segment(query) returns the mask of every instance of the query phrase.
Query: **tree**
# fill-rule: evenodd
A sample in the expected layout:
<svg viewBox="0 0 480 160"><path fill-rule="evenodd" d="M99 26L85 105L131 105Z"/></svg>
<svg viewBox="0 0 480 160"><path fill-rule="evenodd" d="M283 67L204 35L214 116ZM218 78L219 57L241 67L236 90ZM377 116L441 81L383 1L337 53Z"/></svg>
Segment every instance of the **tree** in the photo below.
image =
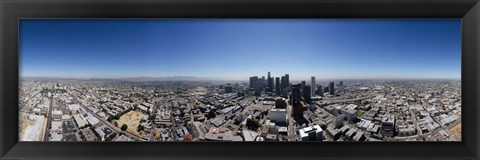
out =
<svg viewBox="0 0 480 160"><path fill-rule="evenodd" d="M143 130L144 130L144 126L140 125L139 125L137 129L137 132L139 132Z"/></svg>
<svg viewBox="0 0 480 160"><path fill-rule="evenodd" d="M107 119L107 121L111 122L115 117L110 115Z"/></svg>
<svg viewBox="0 0 480 160"><path fill-rule="evenodd" d="M210 111L207 116L209 118L215 118L216 116L216 115L214 111Z"/></svg>
<svg viewBox="0 0 480 160"><path fill-rule="evenodd" d="M121 130L124 131L128 128L128 125L124 124L121 126Z"/></svg>
<svg viewBox="0 0 480 160"><path fill-rule="evenodd" d="M152 121L155 120L156 116L155 113L151 113L153 114L150 114L148 119Z"/></svg>
<svg viewBox="0 0 480 160"><path fill-rule="evenodd" d="M116 137L117 135L117 133L112 133L108 138L112 139Z"/></svg>
<svg viewBox="0 0 480 160"><path fill-rule="evenodd" d="M260 126L259 122L255 120L249 119L248 118L246 124L247 128L248 128L252 130L257 130Z"/></svg>

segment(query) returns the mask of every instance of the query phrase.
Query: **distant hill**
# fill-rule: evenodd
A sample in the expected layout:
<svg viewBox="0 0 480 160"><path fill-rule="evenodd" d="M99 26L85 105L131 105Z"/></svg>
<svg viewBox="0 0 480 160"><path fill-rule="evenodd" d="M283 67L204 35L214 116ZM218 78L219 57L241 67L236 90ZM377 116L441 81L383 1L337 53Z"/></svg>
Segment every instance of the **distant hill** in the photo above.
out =
<svg viewBox="0 0 480 160"><path fill-rule="evenodd" d="M47 77L27 77L21 78L19 79L39 80L78 80L82 81L86 80L99 81L130 81L134 82L163 81L202 81L217 80L219 79L211 78L200 77L188 76L173 76L169 77L136 77L116 78L67 78Z"/></svg>
<svg viewBox="0 0 480 160"><path fill-rule="evenodd" d="M132 81L140 82L149 81L201 81L212 80L214 79L198 77L190 76L173 76L171 77L134 77L124 78L120 78L121 80Z"/></svg>

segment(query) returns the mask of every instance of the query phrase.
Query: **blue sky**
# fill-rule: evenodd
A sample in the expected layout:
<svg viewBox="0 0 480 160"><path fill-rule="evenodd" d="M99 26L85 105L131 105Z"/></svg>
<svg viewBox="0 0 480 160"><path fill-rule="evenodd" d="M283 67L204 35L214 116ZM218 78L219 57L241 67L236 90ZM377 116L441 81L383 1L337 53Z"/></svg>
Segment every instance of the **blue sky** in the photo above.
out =
<svg viewBox="0 0 480 160"><path fill-rule="evenodd" d="M321 79L432 78L461 78L461 19L115 19L78 19L74 20L56 19L47 20L37 19L22 19L20 23L20 73L22 77L96 78L145 77L190 76L230 79L246 79L254 75L263 76L270 70L273 76L279 76L288 73L294 79L308 79L311 75Z"/></svg>

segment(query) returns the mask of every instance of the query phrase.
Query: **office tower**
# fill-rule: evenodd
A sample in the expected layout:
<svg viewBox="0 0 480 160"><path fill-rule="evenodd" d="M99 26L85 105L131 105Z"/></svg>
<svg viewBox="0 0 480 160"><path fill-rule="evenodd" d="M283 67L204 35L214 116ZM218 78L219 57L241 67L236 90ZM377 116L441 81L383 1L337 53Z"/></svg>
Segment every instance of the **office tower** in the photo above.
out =
<svg viewBox="0 0 480 160"><path fill-rule="evenodd" d="M276 93L278 95L280 95L280 78L278 77L275 78Z"/></svg>
<svg viewBox="0 0 480 160"><path fill-rule="evenodd" d="M285 74L286 83L286 87L290 87L289 74Z"/></svg>
<svg viewBox="0 0 480 160"><path fill-rule="evenodd" d="M258 78L258 76L252 76L254 77L250 77L250 88L253 88L254 90L254 95L259 96L261 91L262 86L262 82L261 79Z"/></svg>
<svg viewBox="0 0 480 160"><path fill-rule="evenodd" d="M315 78L313 75L311 78L311 95L316 95L315 92L316 89Z"/></svg>
<svg viewBox="0 0 480 160"><path fill-rule="evenodd" d="M335 93L334 86L334 82L330 82L329 85L329 93L332 95L336 94Z"/></svg>
<svg viewBox="0 0 480 160"><path fill-rule="evenodd" d="M290 103L292 107L292 116L296 119L302 118L303 116L304 106L304 102L302 102L301 87L300 89L301 85L299 84L295 84L297 85L292 85L292 91L290 95Z"/></svg>
<svg viewBox="0 0 480 160"><path fill-rule="evenodd" d="M323 93L328 92L329 92L329 87L327 85L325 88L324 86L324 89Z"/></svg>
<svg viewBox="0 0 480 160"><path fill-rule="evenodd" d="M301 81L301 86L300 86L302 90L306 85L306 81Z"/></svg>
<svg viewBox="0 0 480 160"><path fill-rule="evenodd" d="M340 81L339 84L341 86L343 86L343 81Z"/></svg>
<svg viewBox="0 0 480 160"><path fill-rule="evenodd" d="M320 85L317 86L317 92L316 90L317 95L323 95L324 91L323 93L323 87Z"/></svg>
<svg viewBox="0 0 480 160"><path fill-rule="evenodd" d="M295 84L297 85L292 85L292 91L290 97L290 105L294 106L295 104L299 104L302 98L301 91L300 86L301 88L300 84Z"/></svg>
<svg viewBox="0 0 480 160"><path fill-rule="evenodd" d="M303 89L302 90L302 96L304 100L308 103L312 102L311 101L311 88L308 84L306 87L305 85Z"/></svg>
<svg viewBox="0 0 480 160"><path fill-rule="evenodd" d="M261 83L261 87L264 88L267 84L265 77L266 76L262 76Z"/></svg>
<svg viewBox="0 0 480 160"><path fill-rule="evenodd" d="M233 86L229 83L227 83L226 86L224 86L225 93L233 93Z"/></svg>
<svg viewBox="0 0 480 160"><path fill-rule="evenodd" d="M255 86L258 80L258 77L256 76L252 76L254 77L250 77L250 83L249 81L250 88L255 88Z"/></svg>
<svg viewBox="0 0 480 160"><path fill-rule="evenodd" d="M257 79L256 83L255 81L254 90L255 93L254 94L255 96L259 96L261 95L262 87L262 83L261 79Z"/></svg>
<svg viewBox="0 0 480 160"><path fill-rule="evenodd" d="M273 87L274 83L273 85L274 81L272 77L271 76L269 71L268 74L268 87L267 85L268 89L268 92L273 92L273 89L274 85Z"/></svg>
<svg viewBox="0 0 480 160"><path fill-rule="evenodd" d="M284 83L286 83L285 76L281 76L283 77L280 79L280 93L281 93L285 92L285 88L288 88L286 86L288 85Z"/></svg>

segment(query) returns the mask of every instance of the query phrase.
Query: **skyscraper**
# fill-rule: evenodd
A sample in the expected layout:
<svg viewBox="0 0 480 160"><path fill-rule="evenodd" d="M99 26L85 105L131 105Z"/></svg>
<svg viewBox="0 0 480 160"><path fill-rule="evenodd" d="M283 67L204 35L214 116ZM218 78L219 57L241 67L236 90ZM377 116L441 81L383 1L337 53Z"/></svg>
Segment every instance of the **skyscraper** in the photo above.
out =
<svg viewBox="0 0 480 160"><path fill-rule="evenodd" d="M286 86L286 81L285 76L282 76L280 82L281 80L280 84L281 82L280 87L281 87L280 92L283 93L284 92L287 85Z"/></svg>
<svg viewBox="0 0 480 160"><path fill-rule="evenodd" d="M281 94L280 89L280 77L276 77L275 79L276 81L275 82L276 90L276 94L279 95Z"/></svg>
<svg viewBox="0 0 480 160"><path fill-rule="evenodd" d="M262 88L262 84L261 79L258 79L256 82L254 89L254 95L256 96L260 96L261 94Z"/></svg>
<svg viewBox="0 0 480 160"><path fill-rule="evenodd" d="M265 76L262 76L261 83L261 87L263 88L267 85L266 82Z"/></svg>
<svg viewBox="0 0 480 160"><path fill-rule="evenodd" d="M317 86L317 92L316 90L317 95L321 95L319 96L323 95L324 91L323 92L323 87L320 85Z"/></svg>
<svg viewBox="0 0 480 160"><path fill-rule="evenodd" d="M336 94L335 93L334 86L334 82L329 82L329 93L332 95Z"/></svg>
<svg viewBox="0 0 480 160"><path fill-rule="evenodd" d="M292 91L290 95L290 103L292 107L292 115L295 119L302 118L303 116L304 106L302 101L301 88L300 90L301 85L299 84L295 84L297 85L292 85Z"/></svg>
<svg viewBox="0 0 480 160"><path fill-rule="evenodd" d="M306 85L306 81L301 81L301 86L300 86L302 90L303 90L303 89Z"/></svg>
<svg viewBox="0 0 480 160"><path fill-rule="evenodd" d="M250 79L249 84L250 88L255 88L255 86L258 80L258 77L257 76L254 76L250 77Z"/></svg>
<svg viewBox="0 0 480 160"><path fill-rule="evenodd" d="M304 88L302 90L302 96L305 101L305 102L310 103L311 101L311 86L307 85L308 86L304 86Z"/></svg>
<svg viewBox="0 0 480 160"><path fill-rule="evenodd" d="M268 72L268 78L267 76L268 80L268 90L269 92L273 92L273 85L274 81L270 74L270 72Z"/></svg>
<svg viewBox="0 0 480 160"><path fill-rule="evenodd" d="M311 95L315 95L316 86L315 82L316 84L315 79L315 78L313 75L311 78Z"/></svg>
<svg viewBox="0 0 480 160"><path fill-rule="evenodd" d="M253 88L255 93L253 93L257 96L261 95L260 94L262 84L261 79L258 78L258 76L252 76L254 77L250 77L250 88Z"/></svg>
<svg viewBox="0 0 480 160"><path fill-rule="evenodd" d="M285 74L286 83L286 87L290 87L289 74Z"/></svg>
<svg viewBox="0 0 480 160"><path fill-rule="evenodd" d="M292 91L290 97L290 105L294 106L296 104L300 104L301 98L302 100L301 95L302 97L301 93L300 84L295 84L297 85L292 85Z"/></svg>

